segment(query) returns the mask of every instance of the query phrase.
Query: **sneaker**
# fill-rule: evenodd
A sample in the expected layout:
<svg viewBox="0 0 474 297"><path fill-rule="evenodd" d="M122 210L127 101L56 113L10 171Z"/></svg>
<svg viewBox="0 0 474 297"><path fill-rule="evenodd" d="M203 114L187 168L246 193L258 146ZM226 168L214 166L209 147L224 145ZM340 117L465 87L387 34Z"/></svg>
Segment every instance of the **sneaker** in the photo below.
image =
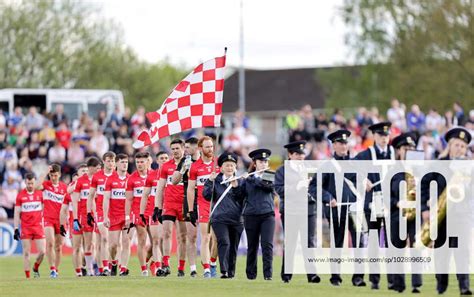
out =
<svg viewBox="0 0 474 297"><path fill-rule="evenodd" d="M184 277L185 275L185 274L184 270L178 270L177 277Z"/></svg>
<svg viewBox="0 0 474 297"><path fill-rule="evenodd" d="M211 276L212 278L216 278L217 276L217 265L210 265L210 270Z"/></svg>
<svg viewBox="0 0 474 297"><path fill-rule="evenodd" d="M111 276L116 276L117 274L117 266L119 265L112 265L111 268Z"/></svg>
<svg viewBox="0 0 474 297"><path fill-rule="evenodd" d="M128 276L129 274L129 269L124 270L126 271L121 271L119 275L120 276Z"/></svg>
<svg viewBox="0 0 474 297"><path fill-rule="evenodd" d="M108 269L104 269L104 270L101 275L102 276L110 276L111 274L111 273Z"/></svg>
<svg viewBox="0 0 474 297"><path fill-rule="evenodd" d="M50 274L50 278L57 278L58 277L58 273L54 270L51 270Z"/></svg>
<svg viewBox="0 0 474 297"><path fill-rule="evenodd" d="M87 272L86 268L82 267L84 268L81 268L82 276L87 276Z"/></svg>
<svg viewBox="0 0 474 297"><path fill-rule="evenodd" d="M149 270L143 270L141 273L142 276L147 277L149 276L148 271Z"/></svg>
<svg viewBox="0 0 474 297"><path fill-rule="evenodd" d="M193 278L197 277L197 273L194 269L192 272L191 270L190 276Z"/></svg>
<svg viewBox="0 0 474 297"><path fill-rule="evenodd" d="M166 277L168 275L164 269L160 268L156 269L156 276L159 277Z"/></svg>
<svg viewBox="0 0 474 297"><path fill-rule="evenodd" d="M166 276L171 274L171 270L169 266L163 266L163 269L165 273L165 277Z"/></svg>
<svg viewBox="0 0 474 297"><path fill-rule="evenodd" d="M211 278L211 274L210 271L206 271L205 273L204 271L203 277L206 278Z"/></svg>
<svg viewBox="0 0 474 297"><path fill-rule="evenodd" d="M39 271L37 270L33 270L33 274L34 278L39 278L40 276Z"/></svg>

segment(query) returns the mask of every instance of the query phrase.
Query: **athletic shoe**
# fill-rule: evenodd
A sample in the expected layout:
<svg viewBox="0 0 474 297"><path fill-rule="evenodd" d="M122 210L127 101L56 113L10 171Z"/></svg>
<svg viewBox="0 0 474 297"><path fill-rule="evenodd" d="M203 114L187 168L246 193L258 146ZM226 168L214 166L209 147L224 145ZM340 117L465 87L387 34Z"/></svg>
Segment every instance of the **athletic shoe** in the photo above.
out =
<svg viewBox="0 0 474 297"><path fill-rule="evenodd" d="M104 269L101 275L102 276L110 276L111 274L111 273L108 269Z"/></svg>
<svg viewBox="0 0 474 297"><path fill-rule="evenodd" d="M206 271L205 273L204 271L203 277L206 278L211 278L211 274L210 271Z"/></svg>
<svg viewBox="0 0 474 297"><path fill-rule="evenodd" d="M129 274L129 269L124 270L126 271L121 271L119 275L120 276L128 276Z"/></svg>
<svg viewBox="0 0 474 297"><path fill-rule="evenodd" d="M50 274L50 278L57 278L58 277L58 273L54 270L51 270Z"/></svg>
<svg viewBox="0 0 474 297"><path fill-rule="evenodd" d="M40 276L39 271L33 271L33 274L34 278L39 278Z"/></svg>
<svg viewBox="0 0 474 297"><path fill-rule="evenodd" d="M169 275L170 273L171 275L171 270L169 266L163 266L163 269L165 273L165 276Z"/></svg>
<svg viewBox="0 0 474 297"><path fill-rule="evenodd" d="M166 277L167 275L166 271L164 269L160 268L159 268L157 269L156 270L156 276L159 277Z"/></svg>
<svg viewBox="0 0 474 297"><path fill-rule="evenodd" d="M147 277L149 276L148 271L149 270L143 270L141 273L142 276Z"/></svg>
<svg viewBox="0 0 474 297"><path fill-rule="evenodd" d="M81 268L82 276L87 276L87 272L86 268L82 267L84 268Z"/></svg>
<svg viewBox="0 0 474 297"><path fill-rule="evenodd" d="M190 276L194 278L197 277L197 273L194 269L192 272L191 270Z"/></svg>
<svg viewBox="0 0 474 297"><path fill-rule="evenodd" d="M210 270L211 276L212 278L216 278L217 276L217 265L210 265Z"/></svg>
<svg viewBox="0 0 474 297"><path fill-rule="evenodd" d="M118 265L112 265L111 272L111 276L116 276L117 274L117 269Z"/></svg>
<svg viewBox="0 0 474 297"><path fill-rule="evenodd" d="M177 277L184 277L185 276L185 272L182 270L178 270Z"/></svg>

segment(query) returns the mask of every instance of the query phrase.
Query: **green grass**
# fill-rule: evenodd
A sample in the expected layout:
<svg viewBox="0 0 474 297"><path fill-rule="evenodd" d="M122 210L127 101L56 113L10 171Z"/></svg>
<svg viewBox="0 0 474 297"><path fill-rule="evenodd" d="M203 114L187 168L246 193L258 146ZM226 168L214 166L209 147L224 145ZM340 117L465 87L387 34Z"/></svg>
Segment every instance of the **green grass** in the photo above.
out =
<svg viewBox="0 0 474 297"><path fill-rule="evenodd" d="M40 269L42 278L25 280L21 257L9 257L0 259L0 296L4 297L17 296L121 296L197 296L257 296L291 296L295 297L308 296L322 296L326 297L335 296L400 296L401 294L387 290L386 276L382 275L381 290L373 291L370 287L356 288L351 285L349 275L343 275L344 280L341 287L332 287L329 283L329 275L321 275L323 281L318 284L308 284L305 275L295 275L291 283L285 284L280 281L279 274L281 262L281 257L275 258L273 281L269 282L263 280L260 260L258 280L250 281L245 278L245 257L239 257L237 274L236 278L229 280L195 278L191 279L188 275L184 278L176 278L174 268L172 276L166 278L146 277L139 276L139 267L136 257L132 257L130 265L131 275L125 278L115 277L92 277L76 278L73 272L71 258L65 257L60 267L60 278L52 280L48 276L48 266L45 260ZM425 275L423 279L424 283L420 296L436 296L434 275ZM455 276L451 274L449 288L445 296L458 296L459 292ZM172 268L176 266L176 259L172 257ZM402 295L412 295L410 289Z"/></svg>

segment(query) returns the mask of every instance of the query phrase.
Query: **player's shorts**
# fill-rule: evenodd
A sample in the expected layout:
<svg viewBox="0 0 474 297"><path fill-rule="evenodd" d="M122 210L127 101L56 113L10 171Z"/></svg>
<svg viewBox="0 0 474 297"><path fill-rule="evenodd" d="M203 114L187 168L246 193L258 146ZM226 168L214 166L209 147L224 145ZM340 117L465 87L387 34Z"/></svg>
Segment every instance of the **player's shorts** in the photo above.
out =
<svg viewBox="0 0 474 297"><path fill-rule="evenodd" d="M42 225L37 225L35 226L29 226L21 227L21 232L20 236L22 240L25 239L35 240L38 239L43 239L45 238L44 229Z"/></svg>
<svg viewBox="0 0 474 297"><path fill-rule="evenodd" d="M131 223L132 221L135 225L144 227L145 226L140 216L138 215L132 214L131 219ZM152 215L146 215L145 213L145 218L147 223L146 225L152 226L156 226L160 224L159 221L154 222L152 218Z"/></svg>
<svg viewBox="0 0 474 297"><path fill-rule="evenodd" d="M97 210L95 218L96 224L103 223L104 221L104 215L102 210Z"/></svg>
<svg viewBox="0 0 474 297"><path fill-rule="evenodd" d="M79 217L79 221L81 225L82 228L81 229L82 232L94 232L96 228L94 223L93 226L89 226L87 223L87 214L80 214Z"/></svg>
<svg viewBox="0 0 474 297"><path fill-rule="evenodd" d="M45 217L44 220L44 227L52 227L54 230L54 234L60 234L60 223L59 219L54 219Z"/></svg>
<svg viewBox="0 0 474 297"><path fill-rule="evenodd" d="M180 203L165 203L163 206L163 210L162 215L164 220L166 220L169 218L173 217L179 221L184 221L183 211L182 204Z"/></svg>
<svg viewBox="0 0 474 297"><path fill-rule="evenodd" d="M109 231L122 231L125 227L125 217L120 217L122 218L110 218L110 224Z"/></svg>
<svg viewBox="0 0 474 297"><path fill-rule="evenodd" d="M210 204L208 201L204 201L198 200L198 222L201 223L209 223L210 213Z"/></svg>

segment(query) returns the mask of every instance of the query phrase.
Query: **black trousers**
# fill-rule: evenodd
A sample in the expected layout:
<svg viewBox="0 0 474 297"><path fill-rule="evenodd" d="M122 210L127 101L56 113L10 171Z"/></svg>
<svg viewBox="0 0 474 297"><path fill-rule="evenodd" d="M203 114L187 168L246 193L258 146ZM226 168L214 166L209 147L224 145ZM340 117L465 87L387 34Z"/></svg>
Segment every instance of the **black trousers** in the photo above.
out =
<svg viewBox="0 0 474 297"><path fill-rule="evenodd" d="M244 225L247 237L248 248L247 253L246 274L248 279L255 279L257 276L257 265L259 242L261 246L263 262L263 271L264 277L272 277L273 246L273 241L275 226L275 222L274 213L269 213L269 214L250 216L244 216Z"/></svg>
<svg viewBox="0 0 474 297"><path fill-rule="evenodd" d="M315 247L315 235L316 219L316 215L309 215L308 218L308 247ZM285 273L285 252L283 255L281 271L281 279L284 281L288 281L292 279L292 274L289 274ZM284 219L284 215L282 212L281 217L283 230L283 232L285 228ZM309 282L315 275L316 274L307 274L307 278ZM287 234L290 236L298 236L298 234ZM285 236L287 236L286 233ZM291 252L294 253L294 251Z"/></svg>
<svg viewBox="0 0 474 297"><path fill-rule="evenodd" d="M212 222L211 224L217 239L218 253L220 268L221 273L226 273L230 277L234 277L235 275L237 253L240 239L243 228L242 224L238 225L226 224L216 222Z"/></svg>

